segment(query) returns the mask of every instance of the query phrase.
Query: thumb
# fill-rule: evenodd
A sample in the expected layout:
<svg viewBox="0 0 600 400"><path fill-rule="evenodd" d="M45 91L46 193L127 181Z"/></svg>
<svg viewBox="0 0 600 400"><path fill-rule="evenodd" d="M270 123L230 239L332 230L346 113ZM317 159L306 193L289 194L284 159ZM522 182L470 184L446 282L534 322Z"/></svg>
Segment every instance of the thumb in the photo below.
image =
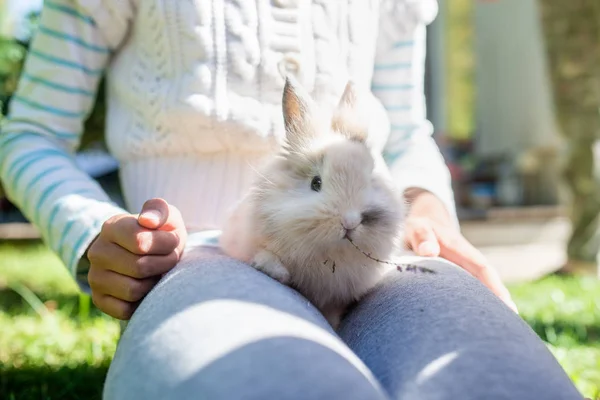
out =
<svg viewBox="0 0 600 400"><path fill-rule="evenodd" d="M440 246L436 235L430 224L420 221L411 225L408 234L409 243L412 249L417 255L425 257L437 257L440 253Z"/></svg>
<svg viewBox="0 0 600 400"><path fill-rule="evenodd" d="M167 203L164 199L159 198L155 198L145 202L138 217L138 223L143 227L149 229L165 231L174 231L177 235L179 239L179 243L176 250L181 256L187 240L187 231L180 211L174 206Z"/></svg>
<svg viewBox="0 0 600 400"><path fill-rule="evenodd" d="M138 223L143 227L149 229L159 229L166 223L169 218L169 205L164 199L156 198L145 202L138 217Z"/></svg>

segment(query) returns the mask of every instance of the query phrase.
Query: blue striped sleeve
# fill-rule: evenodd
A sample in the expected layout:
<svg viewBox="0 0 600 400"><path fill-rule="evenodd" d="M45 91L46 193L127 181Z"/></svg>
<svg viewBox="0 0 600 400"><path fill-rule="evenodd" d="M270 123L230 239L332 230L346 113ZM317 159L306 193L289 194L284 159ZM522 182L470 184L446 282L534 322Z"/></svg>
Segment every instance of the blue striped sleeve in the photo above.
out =
<svg viewBox="0 0 600 400"><path fill-rule="evenodd" d="M0 136L0 173L6 193L16 203L27 218L37 227L46 243L57 253L75 277L77 267L90 242L80 241L82 237L96 236L103 221L114 215L125 212L111 201L98 184L75 166L72 155L55 145L54 141L46 135L22 131L13 133L3 132ZM86 282L79 282L85 286Z"/></svg>
<svg viewBox="0 0 600 400"><path fill-rule="evenodd" d="M76 45L88 50L106 54L109 54L110 52L109 48L88 43L82 39L76 36L56 30L40 25L37 29L38 34L45 35L58 39L58 40L70 42L76 44Z"/></svg>
<svg viewBox="0 0 600 400"><path fill-rule="evenodd" d="M380 33L377 47L371 88L374 96L378 98L386 110L390 124L389 136L382 155L400 192L416 187L426 190L434 194L440 199L457 222L454 200L449 171L439 149L432 136L433 129L426 115L424 88L425 69L426 27L423 21L416 21L404 12L395 13L383 12L380 18ZM396 4L393 0L385 0L384 4L394 9Z"/></svg>
<svg viewBox="0 0 600 400"><path fill-rule="evenodd" d="M33 76L28 73L22 73L22 79L30 80L34 83L46 86L60 92L64 92L73 94L77 94L89 97L94 98L95 96L94 92L86 89L65 85L52 81L46 79Z"/></svg>
<svg viewBox="0 0 600 400"><path fill-rule="evenodd" d="M379 71L386 70L396 71L410 69L413 63L409 62L394 62L392 63L379 63L374 66L375 71Z"/></svg>
<svg viewBox="0 0 600 400"><path fill-rule="evenodd" d="M56 11L70 16L78 19L92 26L96 26L94 20L89 16L85 15L81 12L78 9L75 5L68 2L61 4L61 2L46 0L44 5L46 9Z"/></svg>
<svg viewBox="0 0 600 400"><path fill-rule="evenodd" d="M38 28L34 35L18 86L9 106L9 113L0 133L0 178L7 196L39 230L44 240L62 260L74 277L78 276L77 269L84 261L84 253L106 219L125 210L114 204L98 184L76 166L73 153L79 146L85 120L93 108L98 86L112 53L104 33L91 15L80 5L84 1L64 0L46 0L43 7ZM87 287L87 282L78 282L82 288Z"/></svg>
<svg viewBox="0 0 600 400"><path fill-rule="evenodd" d="M390 135L384 150L384 156L387 162L392 162L404 155L407 147L410 143L411 136L417 132L419 123L422 123L419 91L422 90L422 81L419 77L420 64L418 55L420 46L418 41L409 29L402 35L398 34L392 37L386 37L387 42L383 45L379 43L374 66L371 87L374 96L378 98L387 112L390 123Z"/></svg>

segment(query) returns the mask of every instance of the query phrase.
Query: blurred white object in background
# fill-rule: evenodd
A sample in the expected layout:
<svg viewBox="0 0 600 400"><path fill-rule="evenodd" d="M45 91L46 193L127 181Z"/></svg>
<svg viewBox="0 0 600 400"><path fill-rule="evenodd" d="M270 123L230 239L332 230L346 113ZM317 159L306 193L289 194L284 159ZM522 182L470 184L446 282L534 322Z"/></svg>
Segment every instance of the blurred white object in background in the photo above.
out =
<svg viewBox="0 0 600 400"><path fill-rule="evenodd" d="M558 151L562 143L554 116L551 86L546 58L544 39L536 0L504 0L491 2L475 2L475 50L477 103L476 107L477 129L476 154L482 156L505 154L515 160L528 160L523 166L530 168L520 172L525 176L525 200L530 204L550 204L558 202L559 192Z"/></svg>
<svg viewBox="0 0 600 400"><path fill-rule="evenodd" d="M19 40L25 41L29 39L30 33L28 28L27 19L29 14L40 11L43 5L43 0L4 0L3 8L2 12L3 16L0 22L0 35L6 37L13 37Z"/></svg>

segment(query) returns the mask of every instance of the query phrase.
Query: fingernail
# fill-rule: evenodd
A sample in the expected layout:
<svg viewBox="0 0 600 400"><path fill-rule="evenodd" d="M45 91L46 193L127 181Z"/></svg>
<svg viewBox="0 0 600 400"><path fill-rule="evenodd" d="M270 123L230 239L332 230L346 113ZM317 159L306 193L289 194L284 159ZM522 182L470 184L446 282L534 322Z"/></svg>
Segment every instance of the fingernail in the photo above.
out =
<svg viewBox="0 0 600 400"><path fill-rule="evenodd" d="M431 242L424 242L419 245L418 249L418 253L423 256L433 256L437 255L438 250L438 246L435 243Z"/></svg>
<svg viewBox="0 0 600 400"><path fill-rule="evenodd" d="M154 210L150 210L145 212L140 215L144 218L152 221L158 223L160 222L162 216L160 212Z"/></svg>

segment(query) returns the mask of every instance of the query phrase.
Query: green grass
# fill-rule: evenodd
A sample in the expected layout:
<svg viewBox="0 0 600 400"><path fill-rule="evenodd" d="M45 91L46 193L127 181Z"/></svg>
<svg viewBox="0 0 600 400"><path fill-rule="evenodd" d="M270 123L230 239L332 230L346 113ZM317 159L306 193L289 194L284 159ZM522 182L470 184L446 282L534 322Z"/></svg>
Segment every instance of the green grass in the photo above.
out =
<svg viewBox="0 0 600 400"><path fill-rule="evenodd" d="M474 32L473 16L475 4L474 0L453 0L446 2L440 3L440 7L446 7L447 14L446 21L445 49L446 65L446 103L447 133L452 139L463 140L471 138L475 128L475 75Z"/></svg>
<svg viewBox="0 0 600 400"><path fill-rule="evenodd" d="M78 311L80 298L77 288L58 259L42 245L36 242L25 242L16 246L12 243L0 243L0 399L28 400L33 399L100 399L101 387L119 335L119 326L116 321L103 315L93 308L87 317L80 318ZM34 301L32 307L13 289L30 291L46 305L42 310L49 309L42 318L39 313L45 314Z"/></svg>
<svg viewBox="0 0 600 400"><path fill-rule="evenodd" d="M27 242L18 244L0 243L0 399L14 400L44 399L91 399L100 398L101 387L119 335L118 322L102 315L93 308L88 316L81 319L78 311L79 299L77 289L60 263L45 247L38 243ZM600 395L600 282L593 279L550 277L538 282L516 286L511 289L523 317L548 344L581 392L592 398ZM27 298L27 288L35 295L30 305L11 288L21 289ZM35 298L39 299L47 305L41 308Z"/></svg>
<svg viewBox="0 0 600 400"><path fill-rule="evenodd" d="M552 276L535 283L517 285L510 288L522 316L541 338L547 342L555 355L582 393L592 398L600 398L600 281L594 278L568 278Z"/></svg>

